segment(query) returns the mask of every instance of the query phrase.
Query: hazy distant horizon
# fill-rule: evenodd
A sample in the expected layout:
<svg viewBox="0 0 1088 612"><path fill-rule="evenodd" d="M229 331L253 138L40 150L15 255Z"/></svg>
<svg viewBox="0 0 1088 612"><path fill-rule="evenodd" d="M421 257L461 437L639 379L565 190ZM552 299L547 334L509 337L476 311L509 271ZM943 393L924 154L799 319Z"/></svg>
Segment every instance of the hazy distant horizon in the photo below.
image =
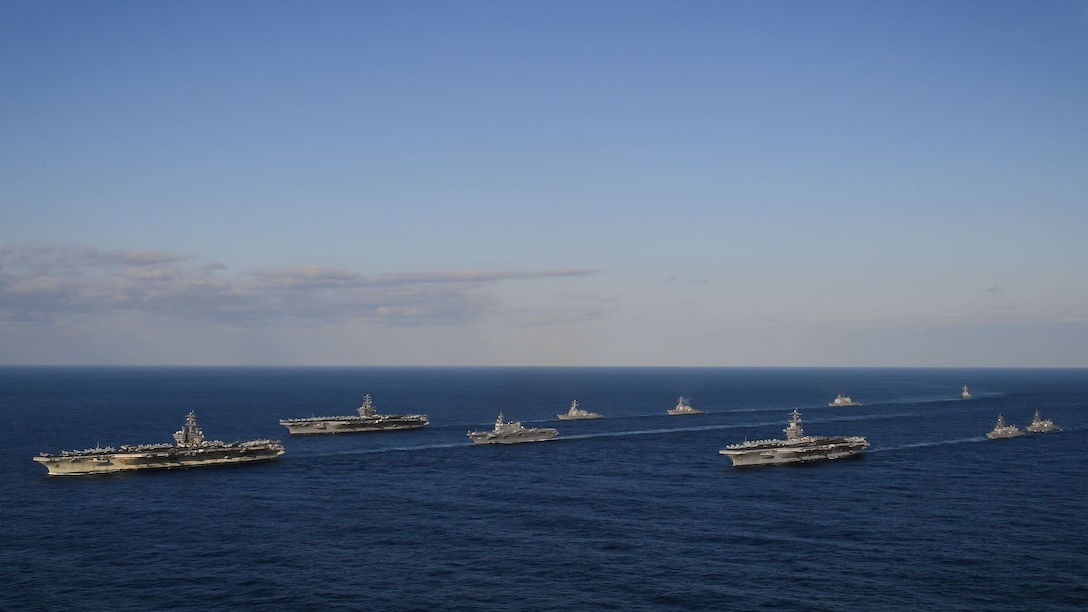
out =
<svg viewBox="0 0 1088 612"><path fill-rule="evenodd" d="M43 3L17 0L0 6L0 272L0 364L769 367L1088 367L1088 200L1088 4L1081 2L770 2L414 3Z"/></svg>
<svg viewBox="0 0 1088 612"><path fill-rule="evenodd" d="M0 368L9 369L175 369L250 369L257 370L296 369L303 370L307 369L404 370L549 370L609 370L771 370L906 370L929 371L944 370L967 371L1029 371L1046 370L1063 371L1088 369L1084 367L1012 366L979 367L965 366L771 366L644 366L589 365L585 366L520 365L377 365L331 364L297 365L277 364L119 364L0 364Z"/></svg>

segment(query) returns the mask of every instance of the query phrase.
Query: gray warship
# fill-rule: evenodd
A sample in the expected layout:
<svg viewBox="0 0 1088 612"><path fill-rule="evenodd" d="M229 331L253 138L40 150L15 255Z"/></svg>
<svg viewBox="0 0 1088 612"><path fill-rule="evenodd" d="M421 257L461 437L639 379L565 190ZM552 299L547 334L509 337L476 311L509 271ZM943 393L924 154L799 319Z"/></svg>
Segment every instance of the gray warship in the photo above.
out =
<svg viewBox="0 0 1088 612"><path fill-rule="evenodd" d="M1050 419L1043 419L1039 410L1035 410L1032 423L1025 428L1028 433L1042 433L1054 431L1058 431L1060 428L1053 423Z"/></svg>
<svg viewBox="0 0 1088 612"><path fill-rule="evenodd" d="M558 432L556 428L526 428L519 422L514 421L508 422L504 420L503 412L500 412L496 420L493 430L487 431L471 431L466 434L474 444L510 444L551 440L557 436Z"/></svg>
<svg viewBox="0 0 1088 612"><path fill-rule="evenodd" d="M1022 431L1014 425L1004 423L1003 415L999 414L994 429L986 433L986 437L991 440L996 439L1005 439L1018 437L1024 435Z"/></svg>
<svg viewBox="0 0 1088 612"><path fill-rule="evenodd" d="M680 415L689 415L704 414L705 411L693 408L688 400L687 400L682 396L679 397L677 405L672 409L667 410L667 414L675 416Z"/></svg>
<svg viewBox="0 0 1088 612"><path fill-rule="evenodd" d="M862 452L870 445L865 437L857 436L836 436L832 437L808 436L804 434L799 410L795 409L792 413L788 426L783 431L787 434L787 439L770 439L731 444L718 452L730 458L734 467L786 464L845 458Z"/></svg>
<svg viewBox="0 0 1088 612"><path fill-rule="evenodd" d="M828 403L828 407L854 407L861 406L862 404L853 400L843 392L838 395L833 401Z"/></svg>
<svg viewBox="0 0 1088 612"><path fill-rule="evenodd" d="M597 419L604 417L601 414L584 410L578 407L578 402L574 399L567 413L559 414L556 415L559 420L574 420Z"/></svg>
<svg viewBox="0 0 1088 612"><path fill-rule="evenodd" d="M425 427L429 424L429 417L421 414L399 415L381 415L376 412L371 396L367 394L362 405L357 409L359 415L298 418L279 420L279 424L286 427L292 435L348 433L414 429Z"/></svg>
<svg viewBox="0 0 1088 612"><path fill-rule="evenodd" d="M117 448L97 446L93 448L77 451L64 451L55 454L42 453L32 459L46 466L49 475L85 475L133 470L183 468L273 460L284 453L282 442L271 440L258 440L228 443L206 440L193 412L189 412L185 426L174 434L175 444L147 444L135 446L123 445Z"/></svg>

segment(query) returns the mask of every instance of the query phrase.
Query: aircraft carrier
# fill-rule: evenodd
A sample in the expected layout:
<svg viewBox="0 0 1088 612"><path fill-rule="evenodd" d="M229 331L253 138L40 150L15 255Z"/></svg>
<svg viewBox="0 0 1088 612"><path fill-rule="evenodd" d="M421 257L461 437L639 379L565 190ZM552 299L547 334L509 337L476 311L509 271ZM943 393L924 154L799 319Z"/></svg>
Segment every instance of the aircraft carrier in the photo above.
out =
<svg viewBox="0 0 1088 612"><path fill-rule="evenodd" d="M364 403L357 410L360 416L337 416L284 419L279 420L279 424L287 428L293 435L367 432L423 428L429 424L429 417L421 414L399 415L382 415L377 413L369 394L364 397Z"/></svg>
<svg viewBox="0 0 1088 612"><path fill-rule="evenodd" d="M135 446L124 445L117 448L97 446L89 449L56 453L42 453L32 459L46 466L49 475L83 475L147 469L185 468L273 460L284 453L282 442L271 440L257 440L229 443L205 440L202 430L196 421L195 414L191 411L187 416L185 426L174 434L175 444L147 444Z"/></svg>
<svg viewBox="0 0 1088 612"><path fill-rule="evenodd" d="M554 428L527 428L517 421L506 421L501 411L497 418L493 429L489 431L471 431L466 434L474 444L511 444L529 442L545 441L553 439L558 435L558 430Z"/></svg>
<svg viewBox="0 0 1088 612"><path fill-rule="evenodd" d="M734 467L785 464L838 459L858 454L865 450L869 444L865 438L860 436L838 437L806 436L801 425L800 412L796 409L792 412L789 424L783 431L787 434L787 439L773 439L744 442L727 446L718 452L730 458Z"/></svg>

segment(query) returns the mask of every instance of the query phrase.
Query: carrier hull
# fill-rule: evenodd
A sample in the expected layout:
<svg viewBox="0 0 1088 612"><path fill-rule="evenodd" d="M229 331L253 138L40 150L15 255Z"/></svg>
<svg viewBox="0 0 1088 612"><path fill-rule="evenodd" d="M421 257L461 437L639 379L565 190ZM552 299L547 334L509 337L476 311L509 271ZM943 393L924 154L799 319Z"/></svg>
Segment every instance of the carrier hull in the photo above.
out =
<svg viewBox="0 0 1088 612"><path fill-rule="evenodd" d="M47 468L49 475L82 475L151 469L176 469L274 460L284 453L283 445L274 442L241 447L233 447L190 449L166 452L125 452L88 455L42 455L32 458Z"/></svg>
<svg viewBox="0 0 1088 612"><path fill-rule="evenodd" d="M822 442L819 441L798 446L786 446L770 448L736 449L723 449L719 453L730 458L734 467L741 467L813 462L846 458L862 453L869 444L863 441Z"/></svg>
<svg viewBox="0 0 1088 612"><path fill-rule="evenodd" d="M545 429L540 428L514 433L504 433L496 434L492 432L473 432L468 435L474 444L512 444L544 441L551 440L557 437L558 433L556 429L547 428Z"/></svg>
<svg viewBox="0 0 1088 612"><path fill-rule="evenodd" d="M291 435L305 435L372 432L416 429L426 427L429 423L428 417L418 417L363 419L355 417L349 417L322 419L285 419L279 421L280 425L286 427Z"/></svg>

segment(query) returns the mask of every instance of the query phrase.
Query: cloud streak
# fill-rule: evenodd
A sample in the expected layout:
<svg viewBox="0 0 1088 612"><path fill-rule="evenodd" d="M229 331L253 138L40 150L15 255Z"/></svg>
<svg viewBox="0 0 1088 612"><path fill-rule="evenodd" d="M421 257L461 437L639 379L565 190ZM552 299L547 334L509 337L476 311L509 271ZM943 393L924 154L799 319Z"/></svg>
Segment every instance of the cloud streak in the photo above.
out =
<svg viewBox="0 0 1088 612"><path fill-rule="evenodd" d="M539 280L583 276L594 272L586 267L531 271L443 271L420 273L389 273L369 275L348 269L323 266L298 266L231 273L224 264L194 265L190 256L150 251L101 251L93 248L56 246L23 248L0 246L0 320L53 324L78 315L136 311L159 318L193 322L211 322L241 325L283 322L302 324L366 321L405 326L445 325L469 322L500 309L496 299L485 290L498 283L517 280Z"/></svg>
<svg viewBox="0 0 1088 612"><path fill-rule="evenodd" d="M302 266L268 270L259 270L249 273L256 281L270 287L304 286L309 287L372 287L418 285L446 285L481 286L505 280L530 279L584 275L593 271L581 268L525 272L513 271L452 271L448 272L363 275L350 270L319 266Z"/></svg>

